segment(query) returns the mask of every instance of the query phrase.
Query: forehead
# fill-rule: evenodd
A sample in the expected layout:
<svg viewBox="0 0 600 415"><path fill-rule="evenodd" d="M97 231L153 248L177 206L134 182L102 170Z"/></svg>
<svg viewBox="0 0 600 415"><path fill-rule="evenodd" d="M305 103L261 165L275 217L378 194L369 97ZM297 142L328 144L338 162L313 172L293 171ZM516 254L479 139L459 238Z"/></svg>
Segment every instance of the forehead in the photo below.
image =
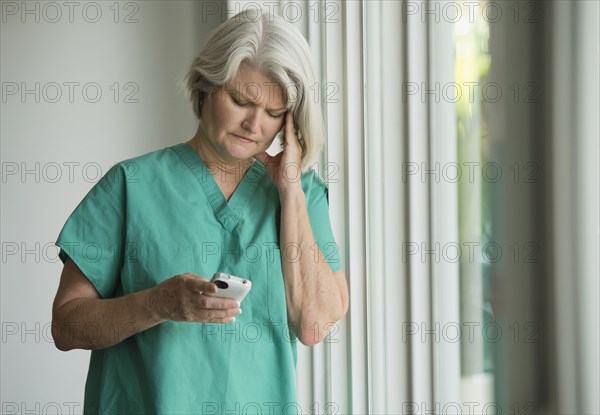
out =
<svg viewBox="0 0 600 415"><path fill-rule="evenodd" d="M272 79L260 72L253 69L246 65L240 65L238 72L230 84L226 88L230 91L240 93L246 98L258 103L267 104L274 107L285 107L284 93L280 85Z"/></svg>

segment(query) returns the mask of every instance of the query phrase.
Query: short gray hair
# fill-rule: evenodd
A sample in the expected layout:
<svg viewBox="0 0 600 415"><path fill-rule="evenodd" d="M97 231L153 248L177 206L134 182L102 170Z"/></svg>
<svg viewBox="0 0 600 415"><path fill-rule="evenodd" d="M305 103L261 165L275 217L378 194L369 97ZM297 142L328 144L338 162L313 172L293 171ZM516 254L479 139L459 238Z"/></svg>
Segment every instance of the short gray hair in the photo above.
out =
<svg viewBox="0 0 600 415"><path fill-rule="evenodd" d="M194 57L191 66L184 79L185 87L192 103L194 112L200 120L201 108L206 96L215 90L231 82L236 75L241 64L245 63L273 80L282 88L288 111L292 111L299 132L300 140L303 149L301 162L303 170L323 147L324 139L323 119L320 104L320 88L315 88L316 84L312 57L309 46L303 36L296 28L281 17L250 8L228 19L214 30L198 54Z"/></svg>

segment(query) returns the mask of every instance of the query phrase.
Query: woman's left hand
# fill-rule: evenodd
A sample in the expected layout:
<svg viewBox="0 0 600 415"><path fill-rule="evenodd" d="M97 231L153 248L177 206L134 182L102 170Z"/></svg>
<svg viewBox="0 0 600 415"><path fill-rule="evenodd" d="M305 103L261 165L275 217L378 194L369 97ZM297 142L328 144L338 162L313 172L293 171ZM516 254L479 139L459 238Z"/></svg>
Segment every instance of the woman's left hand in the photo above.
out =
<svg viewBox="0 0 600 415"><path fill-rule="evenodd" d="M264 164L271 179L278 189L280 193L298 190L301 190L301 161L302 149L296 131L292 111L287 111L286 115L284 131L283 151L276 155L272 156L265 152L255 155L255 158Z"/></svg>

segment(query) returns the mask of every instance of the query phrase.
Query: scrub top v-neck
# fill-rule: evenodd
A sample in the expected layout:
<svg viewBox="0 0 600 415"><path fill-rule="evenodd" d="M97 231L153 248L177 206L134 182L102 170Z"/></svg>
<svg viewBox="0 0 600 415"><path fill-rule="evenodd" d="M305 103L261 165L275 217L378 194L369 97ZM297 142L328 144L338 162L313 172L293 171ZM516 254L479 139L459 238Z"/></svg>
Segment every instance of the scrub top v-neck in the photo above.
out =
<svg viewBox="0 0 600 415"><path fill-rule="evenodd" d="M57 240L62 260L72 259L104 298L113 298L150 288L175 275L190 272L209 279L217 270L252 280L252 289L242 303L243 313L236 317L236 322L227 324L165 322L106 349L92 351L85 391L84 413L159 413L164 414L279 413L308 408L297 408L295 385L296 339L290 333L287 318L279 239L280 204L277 191L260 162L256 161L246 173L228 203L207 166L189 145L182 143L117 163L88 193L67 220ZM326 184L315 172L309 171L301 175L312 229L318 246L334 272L342 268L329 220Z"/></svg>
<svg viewBox="0 0 600 415"><path fill-rule="evenodd" d="M189 168L197 179L209 202L215 214L227 229L233 228L237 223L239 216L252 196L259 182L267 172L261 167L259 162L255 162L246 173L228 201L227 202L215 179L209 169L191 146L187 145L181 145L173 148Z"/></svg>

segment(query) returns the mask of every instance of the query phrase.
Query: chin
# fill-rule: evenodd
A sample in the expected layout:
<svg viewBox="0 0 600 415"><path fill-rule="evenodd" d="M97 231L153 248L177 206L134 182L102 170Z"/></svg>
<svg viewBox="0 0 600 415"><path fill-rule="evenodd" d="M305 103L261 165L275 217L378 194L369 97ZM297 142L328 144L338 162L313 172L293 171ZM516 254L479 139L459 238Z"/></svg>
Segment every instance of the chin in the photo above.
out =
<svg viewBox="0 0 600 415"><path fill-rule="evenodd" d="M258 152L254 151L250 151L249 149L245 149L234 148L230 149L227 149L227 153L230 158L237 161L243 161L252 158Z"/></svg>

